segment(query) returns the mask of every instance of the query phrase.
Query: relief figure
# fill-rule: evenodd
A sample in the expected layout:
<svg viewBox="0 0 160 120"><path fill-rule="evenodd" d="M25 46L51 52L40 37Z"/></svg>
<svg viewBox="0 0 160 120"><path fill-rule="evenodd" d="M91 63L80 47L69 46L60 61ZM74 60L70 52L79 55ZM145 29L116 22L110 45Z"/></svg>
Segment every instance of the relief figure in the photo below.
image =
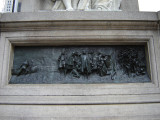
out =
<svg viewBox="0 0 160 120"><path fill-rule="evenodd" d="M62 8L63 8L62 10L70 11L81 10L88 9L89 3L90 0L55 0L53 1L54 3L52 10L58 10L60 7L61 6L65 6L63 7L65 8L61 7Z"/></svg>
<svg viewBox="0 0 160 120"><path fill-rule="evenodd" d="M51 0L55 2L54 3L52 10L64 10L68 11L83 10L91 10L106 11L119 11L120 9L121 0Z"/></svg>
<svg viewBox="0 0 160 120"><path fill-rule="evenodd" d="M26 61L22 63L20 67L16 69L12 69L12 75L17 75L17 76L29 74L34 73L38 71L38 67L36 66L32 66L27 59Z"/></svg>
<svg viewBox="0 0 160 120"><path fill-rule="evenodd" d="M69 56L67 58L63 57L66 55L63 52L61 54L58 60L58 67L60 71L64 71L65 75L68 73L70 73L73 77L80 78L80 75L87 76L91 74L92 73L96 73L100 76L102 77L107 75L111 75L112 78L113 65L111 61L111 55L106 55L99 52L100 53L95 53L91 51L87 51L87 52L83 50L83 51L79 53L80 52L72 52L71 55L67 55L65 56Z"/></svg>

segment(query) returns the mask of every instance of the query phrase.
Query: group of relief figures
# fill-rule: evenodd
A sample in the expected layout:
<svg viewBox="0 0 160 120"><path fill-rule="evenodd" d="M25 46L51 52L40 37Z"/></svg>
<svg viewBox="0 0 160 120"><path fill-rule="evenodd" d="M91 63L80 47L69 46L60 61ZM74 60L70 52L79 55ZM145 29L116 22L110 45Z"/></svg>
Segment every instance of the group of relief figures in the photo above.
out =
<svg viewBox="0 0 160 120"><path fill-rule="evenodd" d="M58 69L66 75L68 73L72 74L75 77L80 78L80 75L87 76L88 78L88 75L96 73L97 74L101 77L109 75L113 81L116 77L118 68L124 74L130 77L141 76L146 74L146 66L145 55L144 51L138 50L135 48L130 47L126 47L125 49L120 50L116 56L115 57L115 53L113 53L109 55L99 52L88 52L84 51L80 52L74 52L69 55L62 52L58 60Z"/></svg>
<svg viewBox="0 0 160 120"><path fill-rule="evenodd" d="M107 75L111 75L111 79L113 80L116 73L115 66L114 62L112 60L111 55L106 55L99 52L100 53L89 52L84 51L80 52L72 52L71 55L68 55L64 53L66 52L62 52L58 60L58 69L66 75L68 73L70 73L73 77L80 78L81 75L88 77L91 73L95 73L102 77Z"/></svg>
<svg viewBox="0 0 160 120"><path fill-rule="evenodd" d="M115 79L117 75L117 71L123 71L123 75L124 74L130 77L146 75L146 67L145 56L144 52L135 48L129 47L127 47L118 51L117 56L115 52L111 54L106 54L99 52L87 51L83 51L68 53L62 52L57 60L58 64L58 66L57 67L60 73L64 73L65 75L70 74L74 77L79 78L81 77L81 75L88 77L91 74L97 74L101 77L108 76L110 76L112 81L113 80ZM33 65L33 64L30 60L26 60L17 68L12 69L12 75L14 75L18 76L30 74L38 72L39 69L38 66Z"/></svg>
<svg viewBox="0 0 160 120"><path fill-rule="evenodd" d="M119 11L120 9L121 0L52 0L54 3L52 10L65 10L69 11L82 10L97 10L112 11Z"/></svg>

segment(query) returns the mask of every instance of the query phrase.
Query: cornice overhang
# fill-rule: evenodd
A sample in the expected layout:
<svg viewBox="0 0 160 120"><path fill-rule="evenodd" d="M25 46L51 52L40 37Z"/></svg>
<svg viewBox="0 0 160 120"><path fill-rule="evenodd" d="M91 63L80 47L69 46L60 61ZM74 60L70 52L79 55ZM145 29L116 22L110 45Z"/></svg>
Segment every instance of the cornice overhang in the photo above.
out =
<svg viewBox="0 0 160 120"><path fill-rule="evenodd" d="M1 30L2 32L13 31L30 31L57 30L157 30L158 28L158 23L159 19L157 14L160 14L156 12L104 12L92 11L88 12L80 11L69 12L61 11L57 11L55 12L45 12L25 13L8 13L2 14L1 19L0 17L1 26Z"/></svg>

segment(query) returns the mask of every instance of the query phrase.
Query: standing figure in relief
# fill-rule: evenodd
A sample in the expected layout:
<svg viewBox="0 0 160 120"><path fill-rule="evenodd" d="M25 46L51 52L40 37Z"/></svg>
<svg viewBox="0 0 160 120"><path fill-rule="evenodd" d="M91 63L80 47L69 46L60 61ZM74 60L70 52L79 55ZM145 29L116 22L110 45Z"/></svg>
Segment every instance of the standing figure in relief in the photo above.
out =
<svg viewBox="0 0 160 120"><path fill-rule="evenodd" d="M77 8L77 3L78 5L79 0L62 0L65 6L67 11L72 11ZM72 7L72 3L73 1L73 5Z"/></svg>

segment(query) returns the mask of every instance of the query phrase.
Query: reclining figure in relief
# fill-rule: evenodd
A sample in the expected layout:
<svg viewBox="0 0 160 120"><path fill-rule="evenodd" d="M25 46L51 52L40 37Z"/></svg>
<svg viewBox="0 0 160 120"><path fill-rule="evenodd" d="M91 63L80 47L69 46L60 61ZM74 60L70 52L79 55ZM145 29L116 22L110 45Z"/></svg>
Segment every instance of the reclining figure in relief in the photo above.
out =
<svg viewBox="0 0 160 120"><path fill-rule="evenodd" d="M52 0L54 3L52 10L52 11L57 10L75 11L76 10L89 10L93 11L91 10L106 11L119 11L120 9L121 0Z"/></svg>

